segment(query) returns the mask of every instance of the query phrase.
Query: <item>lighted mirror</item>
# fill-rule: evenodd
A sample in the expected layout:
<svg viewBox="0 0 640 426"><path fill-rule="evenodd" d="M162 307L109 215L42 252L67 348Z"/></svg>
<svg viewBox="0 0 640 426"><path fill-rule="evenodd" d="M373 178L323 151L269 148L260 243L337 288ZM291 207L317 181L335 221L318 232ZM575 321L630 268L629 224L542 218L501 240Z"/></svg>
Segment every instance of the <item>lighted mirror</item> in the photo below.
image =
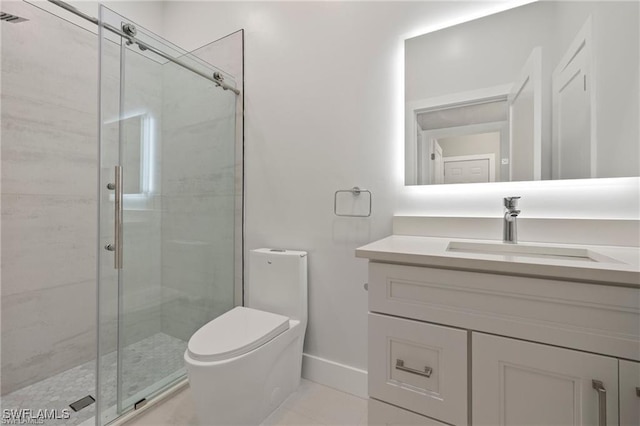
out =
<svg viewBox="0 0 640 426"><path fill-rule="evenodd" d="M601 1L597 2L545 1L530 4L406 40L405 49L405 183L409 185L484 182L495 182L640 176L639 82L640 78L640 3L633 1Z"/></svg>

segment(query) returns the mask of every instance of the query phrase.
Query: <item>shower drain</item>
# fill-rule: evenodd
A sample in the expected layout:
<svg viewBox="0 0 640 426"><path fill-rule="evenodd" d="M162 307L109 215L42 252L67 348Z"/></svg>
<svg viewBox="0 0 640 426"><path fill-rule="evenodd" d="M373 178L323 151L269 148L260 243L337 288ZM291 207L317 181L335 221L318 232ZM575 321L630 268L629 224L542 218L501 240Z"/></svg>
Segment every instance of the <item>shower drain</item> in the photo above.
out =
<svg viewBox="0 0 640 426"><path fill-rule="evenodd" d="M88 395L76 401L69 405L74 411L75 412L77 412L81 410L94 403L95 399L90 395Z"/></svg>
<svg viewBox="0 0 640 426"><path fill-rule="evenodd" d="M26 21L28 21L28 19L24 18L18 16L3 12L0 12L0 20L12 23L18 23Z"/></svg>

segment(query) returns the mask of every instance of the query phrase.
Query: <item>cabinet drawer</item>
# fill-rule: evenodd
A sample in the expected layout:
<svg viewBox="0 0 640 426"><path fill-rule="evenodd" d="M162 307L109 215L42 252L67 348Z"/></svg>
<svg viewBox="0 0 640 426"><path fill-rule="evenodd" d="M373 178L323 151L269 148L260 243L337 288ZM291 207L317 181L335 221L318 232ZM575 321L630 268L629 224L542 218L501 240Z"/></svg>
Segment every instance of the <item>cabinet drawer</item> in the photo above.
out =
<svg viewBox="0 0 640 426"><path fill-rule="evenodd" d="M456 425L464 425L468 423L467 410L467 331L410 320L369 313L369 395L373 397L441 421Z"/></svg>
<svg viewBox="0 0 640 426"><path fill-rule="evenodd" d="M568 341L576 349L640 361L640 307L637 302L640 292L637 288L630 288L536 278L369 262L369 310L431 322L561 346L566 346Z"/></svg>
<svg viewBox="0 0 640 426"><path fill-rule="evenodd" d="M448 425L397 407L374 399L368 399L368 425L383 426L448 426Z"/></svg>

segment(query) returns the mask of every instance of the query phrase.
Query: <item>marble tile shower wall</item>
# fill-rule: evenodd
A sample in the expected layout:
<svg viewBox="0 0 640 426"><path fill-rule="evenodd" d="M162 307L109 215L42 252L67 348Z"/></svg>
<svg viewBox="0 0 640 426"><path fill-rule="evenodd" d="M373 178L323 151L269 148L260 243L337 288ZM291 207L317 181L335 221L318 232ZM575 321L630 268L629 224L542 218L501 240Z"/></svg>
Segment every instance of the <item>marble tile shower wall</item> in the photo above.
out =
<svg viewBox="0 0 640 426"><path fill-rule="evenodd" d="M96 176L97 53L95 37L61 20L51 19L42 12L21 2L4 2L3 11L31 19L21 24L2 24L2 99L2 322L2 395L86 361L95 356L95 278Z"/></svg>
<svg viewBox="0 0 640 426"><path fill-rule="evenodd" d="M164 65L164 91L162 169L162 284L163 292L162 331L185 341L202 325L233 307L234 299L234 279L235 173L235 95L212 86L209 82L171 64Z"/></svg>
<svg viewBox="0 0 640 426"><path fill-rule="evenodd" d="M95 358L96 267L97 103L97 36L23 2L3 2L3 11L30 19L22 24L2 24L2 129L2 316L1 320L2 358L2 395ZM127 258L132 295L126 309L130 318L140 325L126 337L135 342L160 330L160 311L149 303L154 297L159 301L160 283L159 212L139 210L127 216L132 220L124 226L130 241L143 241L125 246L131 256ZM159 84L160 72L144 75L149 84L137 93L141 96L146 89L145 99L160 113L160 96L151 89L153 78ZM116 46L112 58L117 59Z"/></svg>

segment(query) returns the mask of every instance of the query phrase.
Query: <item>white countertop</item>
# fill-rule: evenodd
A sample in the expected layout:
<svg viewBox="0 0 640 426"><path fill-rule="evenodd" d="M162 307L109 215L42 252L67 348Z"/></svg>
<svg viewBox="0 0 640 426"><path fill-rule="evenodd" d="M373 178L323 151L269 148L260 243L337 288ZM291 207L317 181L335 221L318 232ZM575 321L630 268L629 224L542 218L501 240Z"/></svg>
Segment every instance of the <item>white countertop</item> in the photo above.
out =
<svg viewBox="0 0 640 426"><path fill-rule="evenodd" d="M489 240L393 235L361 247L356 250L356 257L369 259L371 261L405 264L513 275L519 275L604 284L628 286L640 288L640 249L635 247L571 245L519 241L519 244L530 246L561 247L586 249L615 260L617 262L588 262L590 261L535 257L522 255L448 251L449 242L502 243L497 240Z"/></svg>

